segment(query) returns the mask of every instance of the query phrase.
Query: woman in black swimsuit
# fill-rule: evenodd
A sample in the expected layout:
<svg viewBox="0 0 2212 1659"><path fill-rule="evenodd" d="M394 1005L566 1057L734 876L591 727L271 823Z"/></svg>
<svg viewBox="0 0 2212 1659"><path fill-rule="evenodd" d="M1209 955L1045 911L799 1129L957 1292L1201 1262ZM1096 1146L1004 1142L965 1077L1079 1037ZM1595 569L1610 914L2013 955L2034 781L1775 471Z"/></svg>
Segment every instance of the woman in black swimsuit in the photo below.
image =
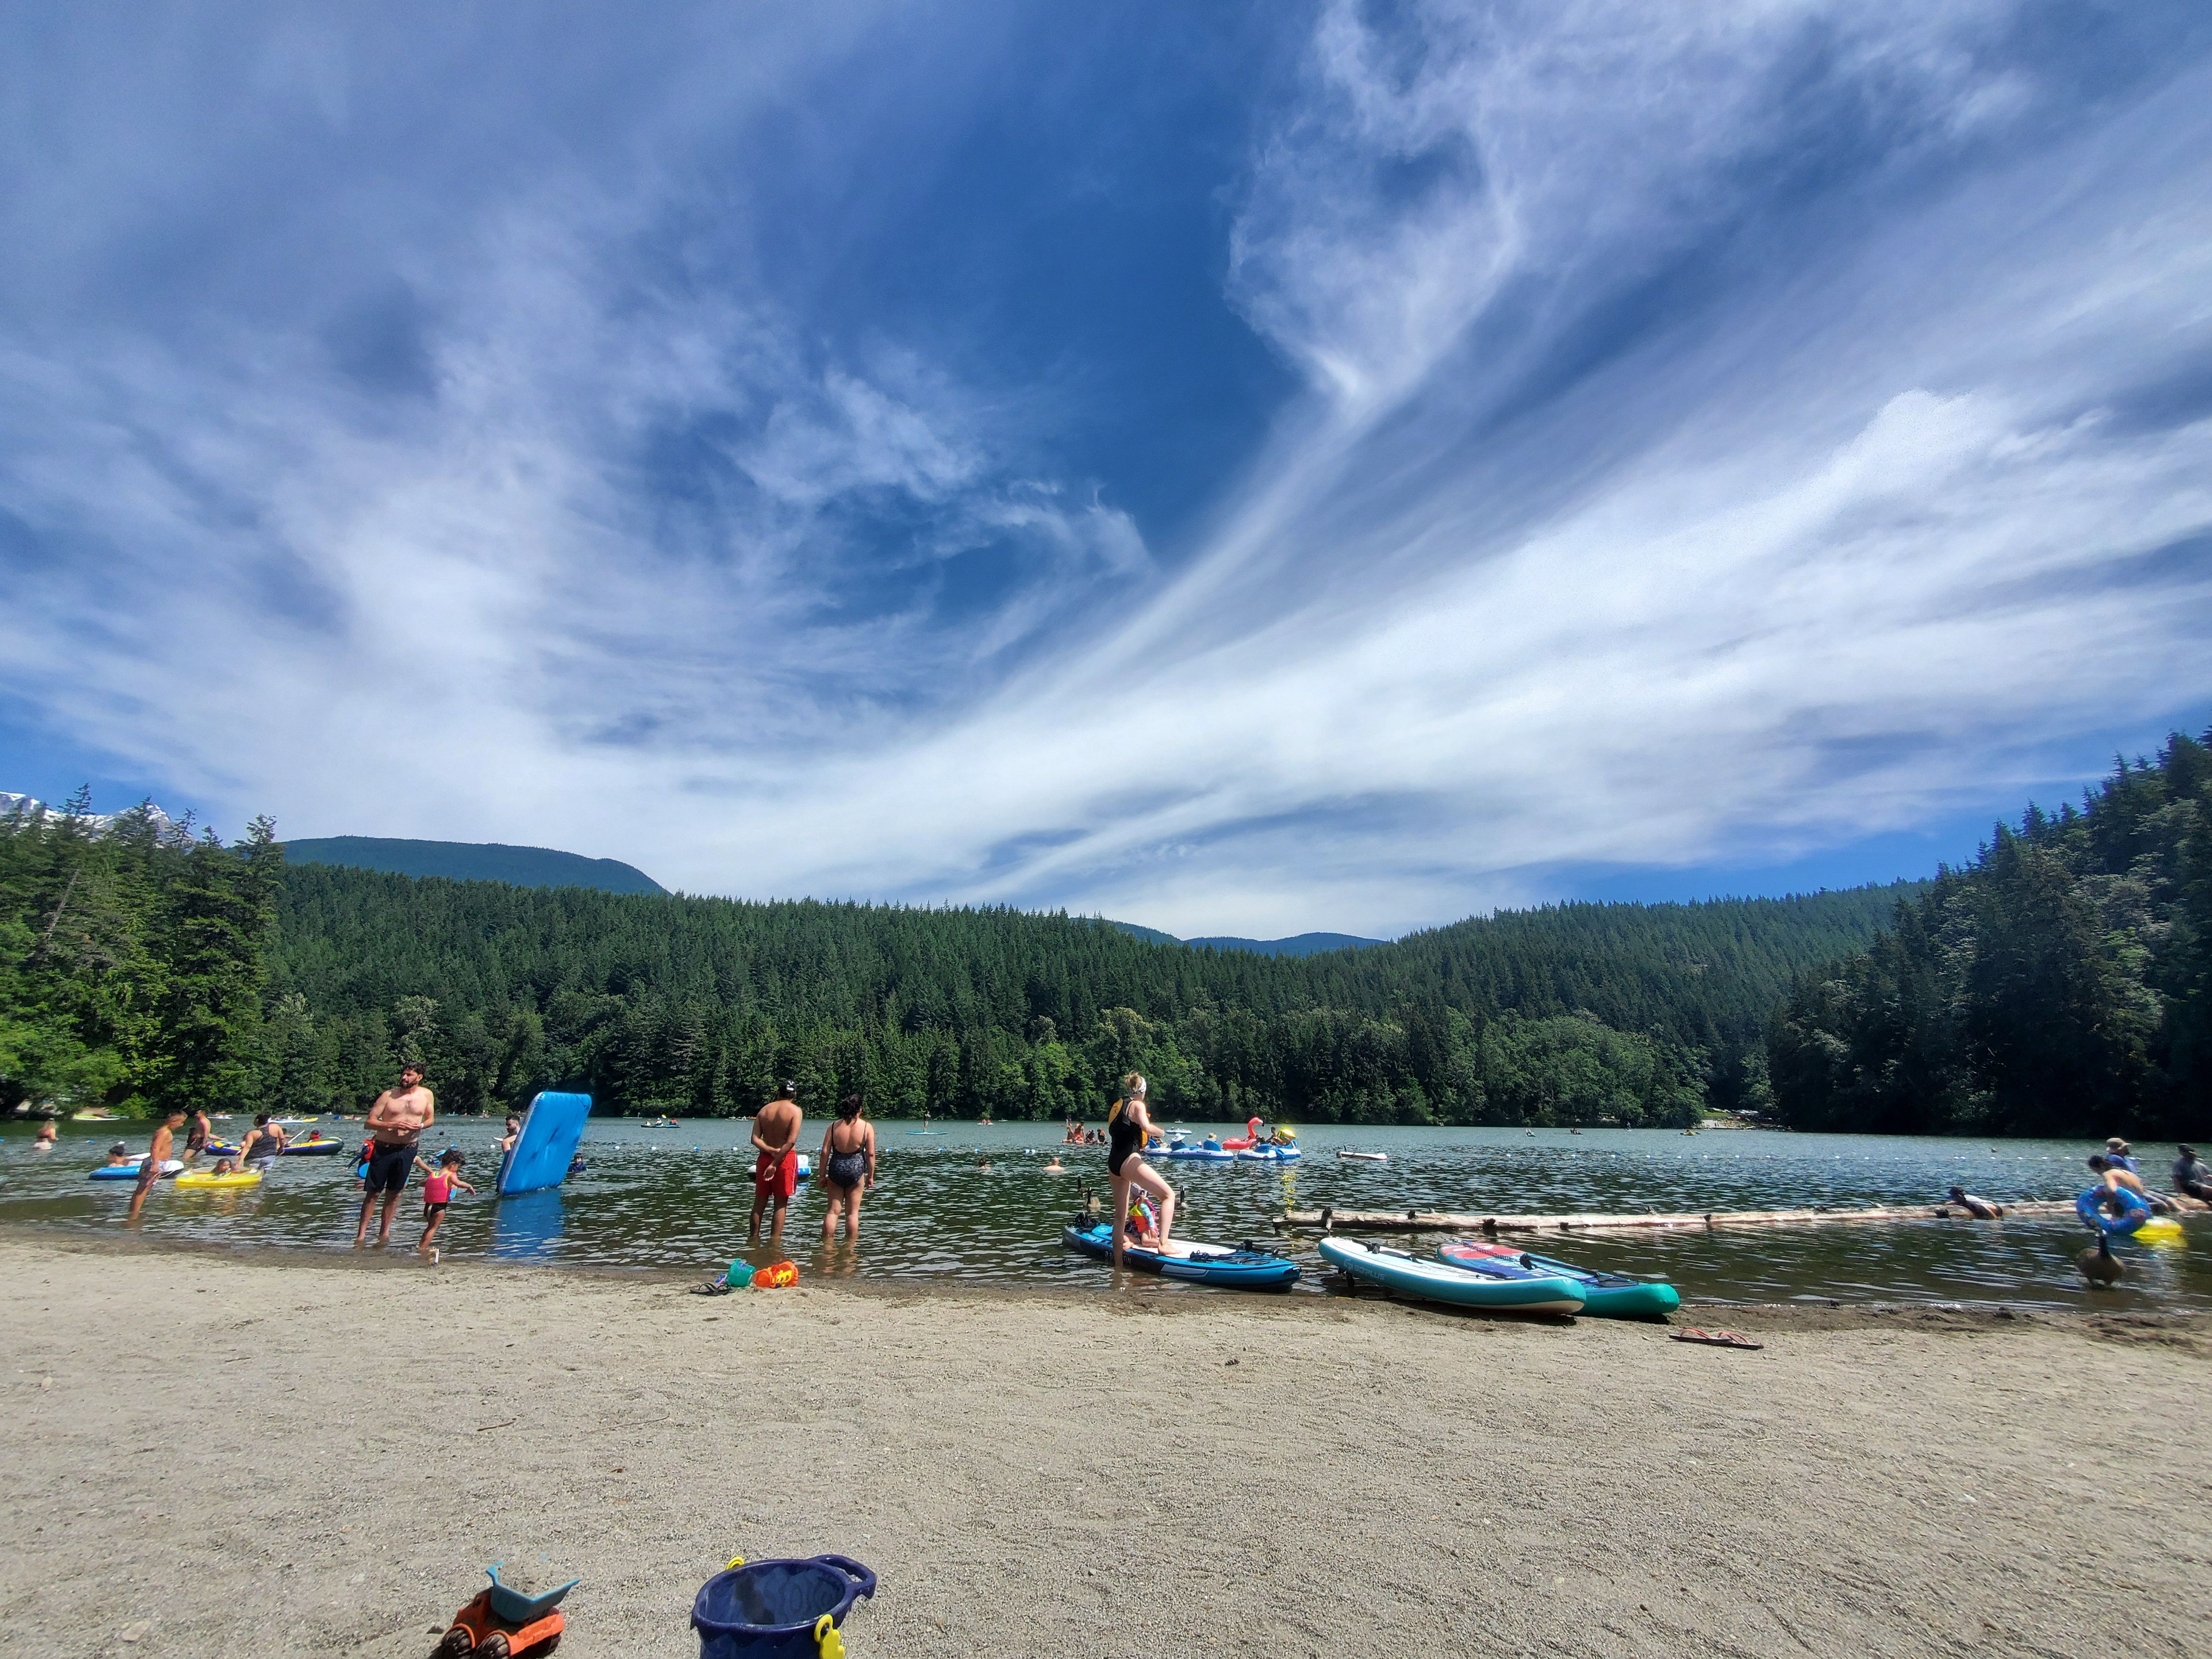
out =
<svg viewBox="0 0 2212 1659"><path fill-rule="evenodd" d="M876 1145L873 1127L862 1117L860 1096L848 1095L839 1106L836 1120L829 1127L822 1146L821 1161L823 1189L828 1206L822 1230L825 1243L831 1240L842 1210L849 1239L857 1240L862 1195L875 1182Z"/></svg>
<svg viewBox="0 0 2212 1659"><path fill-rule="evenodd" d="M1126 1231L1121 1219L1127 1214L1133 1185L1160 1200L1159 1249L1165 1253L1170 1239L1176 1205L1175 1193L1164 1178L1146 1164L1140 1152L1154 1132L1146 1111L1146 1081L1141 1075L1133 1073L1124 1079L1124 1094L1110 1109L1108 1117L1109 1147L1108 1167L1113 1183L1114 1266L1121 1267Z"/></svg>

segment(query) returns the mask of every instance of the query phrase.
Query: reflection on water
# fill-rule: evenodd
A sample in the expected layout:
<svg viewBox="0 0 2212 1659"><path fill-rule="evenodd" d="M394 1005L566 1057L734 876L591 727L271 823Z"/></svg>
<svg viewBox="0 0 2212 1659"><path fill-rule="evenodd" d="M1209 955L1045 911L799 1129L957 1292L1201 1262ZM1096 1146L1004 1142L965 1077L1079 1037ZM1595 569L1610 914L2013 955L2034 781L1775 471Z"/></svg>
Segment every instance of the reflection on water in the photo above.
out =
<svg viewBox="0 0 2212 1659"><path fill-rule="evenodd" d="M563 1234L564 1203L560 1188L548 1188L492 1200L490 1254L496 1257L522 1259L557 1259ZM449 1210L448 1231L453 1213Z"/></svg>
<svg viewBox="0 0 2212 1659"><path fill-rule="evenodd" d="M1184 1198L1177 1230L1224 1243L1271 1237L1269 1218L1288 1206L1491 1212L1692 1211L1931 1201L1954 1182L1992 1198L2069 1198L2086 1182L2089 1144L1800 1135L1759 1132L1553 1131L1321 1127L1303 1131L1308 1157L1298 1165L1167 1164ZM2132 1270L2124 1289L2089 1292L2071 1266L2087 1237L2069 1217L1990 1224L1864 1224L1588 1236L1549 1249L1595 1267L1669 1277L1692 1298L1982 1301L2057 1306L2212 1307L2212 1218L2192 1219L2183 1244L2124 1249ZM821 1244L822 1199L805 1187L791 1208L785 1244L809 1274L1105 1284L1108 1269L1060 1249L1059 1228L1086 1194L1106 1185L1102 1150L1059 1147L1054 1125L952 1126L927 1135L879 1124L880 1185L864 1202L859 1243ZM627 1120L594 1120L585 1131L586 1172L559 1190L494 1200L496 1122L448 1121L433 1139L463 1148L486 1194L449 1209L439 1241L449 1259L485 1255L575 1265L714 1269L739 1253L765 1262L775 1251L743 1249L751 1193L748 1124L714 1121L651 1131ZM145 1207L143 1233L236 1244L346 1249L360 1200L348 1166L335 1159L285 1159L251 1191L179 1192L166 1184ZM0 1137L0 1220L120 1227L131 1188L84 1179L116 1134L69 1124L58 1149L33 1153L27 1127ZM1333 1280L1308 1238L1280 1246L1310 1270L1301 1291L1324 1290ZM418 1184L403 1202L392 1243L410 1248L420 1236ZM1338 1147L1387 1152L1385 1164L1338 1162ZM2154 1186L2168 1148L2140 1148ZM1067 1170L1048 1175L1042 1166L1056 1150Z"/></svg>

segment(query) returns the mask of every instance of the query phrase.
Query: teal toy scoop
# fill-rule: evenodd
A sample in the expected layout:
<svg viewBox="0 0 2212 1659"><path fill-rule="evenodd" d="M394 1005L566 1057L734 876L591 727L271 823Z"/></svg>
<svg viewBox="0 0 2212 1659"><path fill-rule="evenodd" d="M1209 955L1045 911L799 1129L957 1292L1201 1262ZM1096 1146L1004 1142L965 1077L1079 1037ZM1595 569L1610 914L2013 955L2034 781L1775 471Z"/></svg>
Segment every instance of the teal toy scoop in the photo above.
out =
<svg viewBox="0 0 2212 1659"><path fill-rule="evenodd" d="M494 1615L512 1625L525 1625L539 1619L558 1604L581 1579L574 1579L551 1590L530 1595L500 1583L499 1570L504 1562L493 1564L487 1571L490 1578L489 1607Z"/></svg>

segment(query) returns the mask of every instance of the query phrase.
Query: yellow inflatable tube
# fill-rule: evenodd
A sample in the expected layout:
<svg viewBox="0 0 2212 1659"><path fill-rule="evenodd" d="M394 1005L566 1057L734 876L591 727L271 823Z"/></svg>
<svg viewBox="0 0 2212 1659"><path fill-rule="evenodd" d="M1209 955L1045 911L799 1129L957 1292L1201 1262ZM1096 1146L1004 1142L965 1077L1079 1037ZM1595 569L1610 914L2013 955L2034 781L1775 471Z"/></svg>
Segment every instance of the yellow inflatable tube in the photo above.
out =
<svg viewBox="0 0 2212 1659"><path fill-rule="evenodd" d="M2185 1231L2180 1223L2172 1217L2158 1216L2139 1226L2129 1238L2139 1243L2169 1243L2181 1241L2185 1237Z"/></svg>
<svg viewBox="0 0 2212 1659"><path fill-rule="evenodd" d="M246 1188L260 1183L262 1177L260 1171L246 1170L219 1175L208 1171L189 1171L175 1176L173 1184L179 1189L223 1189Z"/></svg>

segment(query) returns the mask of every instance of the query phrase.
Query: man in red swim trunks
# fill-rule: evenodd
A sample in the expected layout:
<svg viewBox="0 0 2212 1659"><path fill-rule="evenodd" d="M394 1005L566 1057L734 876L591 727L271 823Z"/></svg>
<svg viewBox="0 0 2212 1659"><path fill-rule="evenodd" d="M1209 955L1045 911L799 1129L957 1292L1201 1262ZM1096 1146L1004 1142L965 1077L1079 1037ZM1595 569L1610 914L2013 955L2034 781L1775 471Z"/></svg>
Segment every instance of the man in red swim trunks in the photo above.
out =
<svg viewBox="0 0 2212 1659"><path fill-rule="evenodd" d="M753 1201L748 1244L757 1244L763 1208L773 1200L770 1243L780 1243L787 1204L795 1194L798 1182L798 1158L796 1149L804 1118L795 1102L796 1083L785 1080L777 1097L757 1112L751 1142L757 1152Z"/></svg>

